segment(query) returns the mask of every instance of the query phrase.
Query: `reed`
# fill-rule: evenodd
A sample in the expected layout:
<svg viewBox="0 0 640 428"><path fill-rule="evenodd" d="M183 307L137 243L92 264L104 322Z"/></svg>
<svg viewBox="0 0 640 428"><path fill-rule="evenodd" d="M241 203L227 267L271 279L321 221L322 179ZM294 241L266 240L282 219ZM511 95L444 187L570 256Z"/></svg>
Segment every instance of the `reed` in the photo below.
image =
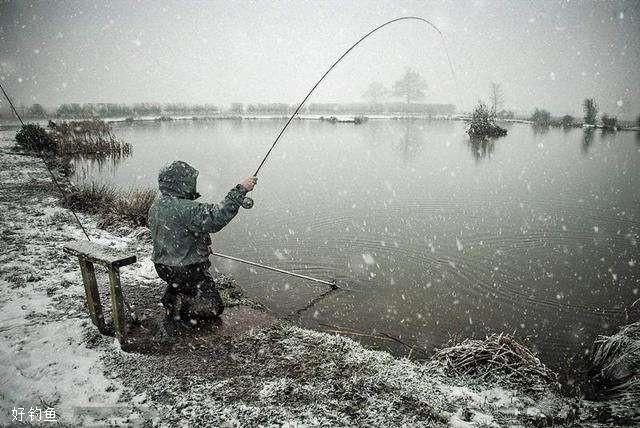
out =
<svg viewBox="0 0 640 428"><path fill-rule="evenodd" d="M113 133L109 124L99 119L91 119L87 120L54 123L50 120L49 125L52 139L56 142L56 152L62 155L87 154L95 154L127 156L131 153L131 144L118 139Z"/></svg>
<svg viewBox="0 0 640 428"><path fill-rule="evenodd" d="M640 321L625 326L617 333L611 336L599 336L594 343L595 349L593 356L590 378L593 386L591 398L613 400L619 404L626 404L636 406L640 399Z"/></svg>
<svg viewBox="0 0 640 428"><path fill-rule="evenodd" d="M104 227L115 226L125 224L133 227L148 226L148 211L157 193L155 189L144 188L118 189L112 185L92 182L73 187L67 198L67 206L75 210L99 216L98 227Z"/></svg>

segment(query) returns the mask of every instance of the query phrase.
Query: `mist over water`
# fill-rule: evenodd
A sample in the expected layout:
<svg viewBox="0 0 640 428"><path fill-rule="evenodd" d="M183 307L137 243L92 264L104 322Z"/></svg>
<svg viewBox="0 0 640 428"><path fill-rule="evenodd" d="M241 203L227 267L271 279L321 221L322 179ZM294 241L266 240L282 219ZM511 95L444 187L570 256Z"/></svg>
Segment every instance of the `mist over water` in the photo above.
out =
<svg viewBox="0 0 640 428"><path fill-rule="evenodd" d="M493 332L509 332L538 349L545 364L564 369L573 363L572 358L590 351L595 335L613 332L621 324L638 318L639 276L640 202L640 143L635 133L586 132L581 129L539 131L528 125L512 124L506 138L478 143L469 142L464 122L371 120L362 126L301 120L294 123L265 165L253 196L256 204L252 210L242 210L233 222L213 237L214 247L219 252L322 278L338 278L340 284L354 291L338 291L307 305L327 290L316 284L222 259L212 259L215 269L232 274L248 294L280 316L288 316L307 326L323 329L325 324L369 332L386 333L430 350L444 344L451 337L482 337ZM102 180L124 186L155 185L160 166L179 158L200 169L199 188L203 200L215 202L256 167L282 122L273 120L151 123L115 126L116 134L134 145L134 155L115 163L78 162L75 180ZM393 345L394 351L405 354L409 351ZM379 342L378 347L392 346L390 342Z"/></svg>

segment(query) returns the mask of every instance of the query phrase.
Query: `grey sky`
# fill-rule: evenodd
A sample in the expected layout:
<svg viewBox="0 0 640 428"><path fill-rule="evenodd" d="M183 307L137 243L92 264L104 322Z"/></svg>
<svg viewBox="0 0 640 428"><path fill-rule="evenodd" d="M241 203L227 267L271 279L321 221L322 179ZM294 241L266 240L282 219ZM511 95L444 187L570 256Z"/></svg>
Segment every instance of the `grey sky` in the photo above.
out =
<svg viewBox="0 0 640 428"><path fill-rule="evenodd" d="M492 80L503 84L507 107L527 112L539 106L557 113L580 113L582 98L594 96L604 112L634 118L640 111L640 2L481 1L431 2L390 1L290 2L26 2L0 2L0 78L20 104L39 102L48 106L66 102L187 102L227 104L231 102L297 102L340 53L367 31L386 20L403 15L418 15L430 20L443 30L459 81L457 88L447 67L446 58L437 34L423 24L410 22L387 27L347 58L318 90L311 101L359 101L369 82L377 80L390 87L408 65L417 69L428 81L427 102L451 102L468 109L479 98L487 98Z"/></svg>

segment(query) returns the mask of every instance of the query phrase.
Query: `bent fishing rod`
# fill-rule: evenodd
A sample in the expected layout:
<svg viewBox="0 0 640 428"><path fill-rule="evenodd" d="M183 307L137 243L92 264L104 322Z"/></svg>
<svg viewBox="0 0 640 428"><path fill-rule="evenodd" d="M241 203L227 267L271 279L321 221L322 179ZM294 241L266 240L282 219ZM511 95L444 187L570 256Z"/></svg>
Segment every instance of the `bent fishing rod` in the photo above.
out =
<svg viewBox="0 0 640 428"><path fill-rule="evenodd" d="M380 29L396 22L412 20L419 21L425 23L435 30L440 35L451 72L454 79L457 84L457 79L451 58L448 52L444 36L440 29L434 24L425 18L414 16L405 16L390 20L373 29L364 35L347 49L327 70L313 86L296 108L278 134L257 168L253 176L256 177L265 163L281 137L292 121L315 90L327 76L348 54L362 42ZM248 209L252 208L254 203L251 198L245 197L242 204L243 208Z"/></svg>
<svg viewBox="0 0 640 428"><path fill-rule="evenodd" d="M279 132L252 176L256 178L283 134L309 98L320 84L335 67L354 49L362 42L380 29L396 22L413 20L425 23L435 30L441 38L451 73L457 86L457 79L453 65L446 44L444 36L440 29L434 24L427 19L415 16L406 16L393 19L386 22L373 29L364 35L347 49L326 71L308 92L290 116L285 124ZM333 289L338 288L335 280L329 281L295 273L249 261L230 256L212 251L212 255L219 257L262 268L328 285ZM251 209L255 202L249 197L245 197L242 202L242 207L246 209Z"/></svg>

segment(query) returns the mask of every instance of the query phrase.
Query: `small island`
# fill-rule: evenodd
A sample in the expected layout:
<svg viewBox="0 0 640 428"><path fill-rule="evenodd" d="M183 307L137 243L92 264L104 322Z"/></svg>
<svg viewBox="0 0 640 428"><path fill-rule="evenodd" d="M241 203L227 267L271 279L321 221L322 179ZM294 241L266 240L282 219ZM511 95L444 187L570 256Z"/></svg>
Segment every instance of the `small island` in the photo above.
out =
<svg viewBox="0 0 640 428"><path fill-rule="evenodd" d="M475 138L498 137L507 136L507 130L495 124L495 116L481 100L474 110L471 119L471 123L467 132L471 138Z"/></svg>

